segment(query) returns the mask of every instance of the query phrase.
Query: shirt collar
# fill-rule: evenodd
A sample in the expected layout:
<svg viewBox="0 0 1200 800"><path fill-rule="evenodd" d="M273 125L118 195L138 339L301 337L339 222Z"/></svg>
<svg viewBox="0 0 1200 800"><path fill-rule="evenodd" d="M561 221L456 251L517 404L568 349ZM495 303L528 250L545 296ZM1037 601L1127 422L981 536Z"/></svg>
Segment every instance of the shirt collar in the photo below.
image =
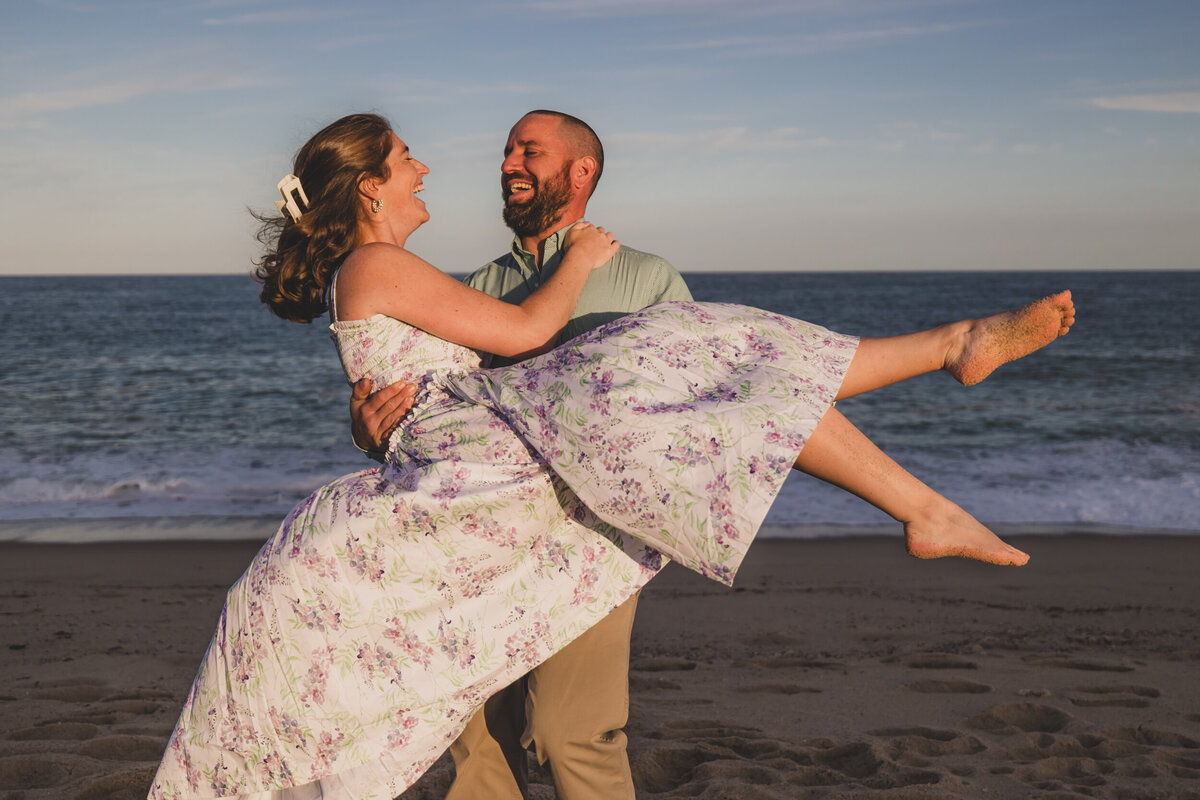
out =
<svg viewBox="0 0 1200 800"><path fill-rule="evenodd" d="M544 242L542 271L556 266L561 257L560 253L566 233L578 220L574 220L550 235ZM535 255L526 250L521 246L519 237L514 237L511 249L512 255L523 268L534 273L539 272Z"/></svg>

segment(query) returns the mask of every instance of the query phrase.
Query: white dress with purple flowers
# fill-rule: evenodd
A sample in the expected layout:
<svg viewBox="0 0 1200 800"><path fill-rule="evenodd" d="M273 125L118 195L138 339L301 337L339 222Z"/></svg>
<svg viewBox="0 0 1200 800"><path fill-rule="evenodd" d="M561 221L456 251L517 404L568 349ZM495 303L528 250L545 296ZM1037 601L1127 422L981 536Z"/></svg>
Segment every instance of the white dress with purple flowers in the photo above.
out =
<svg viewBox="0 0 1200 800"><path fill-rule="evenodd" d="M369 376L378 387L402 379L419 385L417 404L392 437L386 466L348 475L316 491L292 512L228 594L218 627L152 785L150 798L392 798L413 782L453 740L484 699L546 659L639 590L669 559L728 584L803 444L831 404L858 341L812 325L743 306L675 302L626 316L520 365L482 371L477 354L385 316L333 324L333 334L350 381Z"/></svg>

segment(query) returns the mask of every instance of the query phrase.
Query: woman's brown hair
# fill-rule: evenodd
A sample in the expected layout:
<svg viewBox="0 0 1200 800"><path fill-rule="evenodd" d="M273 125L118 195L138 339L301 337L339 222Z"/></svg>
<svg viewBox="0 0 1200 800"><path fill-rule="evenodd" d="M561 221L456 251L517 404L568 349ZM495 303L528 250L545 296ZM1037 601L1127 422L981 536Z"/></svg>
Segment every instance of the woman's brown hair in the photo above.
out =
<svg viewBox="0 0 1200 800"><path fill-rule="evenodd" d="M338 119L314 135L296 154L293 173L298 177L309 202L298 219L260 216L258 238L269 250L256 263L255 277L264 285L259 297L277 316L296 322L308 323L328 309L329 289L333 274L355 246L360 204L357 188L362 180L375 177L385 180L389 177L386 161L392 147L392 128L386 119L376 114L355 114Z"/></svg>

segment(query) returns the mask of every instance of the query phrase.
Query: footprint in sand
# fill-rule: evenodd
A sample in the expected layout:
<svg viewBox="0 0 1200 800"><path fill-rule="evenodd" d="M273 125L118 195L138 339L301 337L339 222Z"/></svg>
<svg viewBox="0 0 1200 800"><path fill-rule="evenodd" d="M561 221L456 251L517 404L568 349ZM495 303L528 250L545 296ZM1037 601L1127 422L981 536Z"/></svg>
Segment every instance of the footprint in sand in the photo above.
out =
<svg viewBox="0 0 1200 800"><path fill-rule="evenodd" d="M898 761L911 760L915 755L922 758L952 755L971 755L985 750L986 746L978 738L952 730L935 729L922 726L879 729L868 731L869 735L891 740L887 745L889 756Z"/></svg>
<svg viewBox="0 0 1200 800"><path fill-rule="evenodd" d="M1131 685L1122 685L1118 686L1098 686L1078 687L1066 693L1067 700L1080 707L1117 707L1140 708L1149 707L1151 700L1160 697L1160 691L1151 687Z"/></svg>
<svg viewBox="0 0 1200 800"><path fill-rule="evenodd" d="M1085 758L1053 757L1041 760L1032 765L1019 767L1015 773L1016 777L1034 787L1046 790L1056 790L1064 785L1076 789L1083 787L1095 787L1105 785L1108 781L1105 776L1113 773L1113 765L1108 762Z"/></svg>
<svg viewBox="0 0 1200 800"><path fill-rule="evenodd" d="M102 760L119 761L158 761L162 756L165 742L158 737L118 734L87 741L81 745L78 752L82 755Z"/></svg>
<svg viewBox="0 0 1200 800"><path fill-rule="evenodd" d="M669 722L647 734L647 738L667 742L661 746L645 748L633 755L632 768L636 785L642 793L670 792L685 786L699 790L714 782L728 783L730 772L740 772L741 781L751 776L753 782L777 782L777 778L767 773L776 771L754 763L755 758L777 756L783 749L783 743L770 739L756 728L700 719L686 719Z"/></svg>
<svg viewBox="0 0 1200 800"><path fill-rule="evenodd" d="M1167 773L1176 778L1192 780L1200 779L1200 758L1186 754L1170 752L1157 752L1151 758Z"/></svg>
<svg viewBox="0 0 1200 800"><path fill-rule="evenodd" d="M725 737L735 735L763 738L767 735L757 728L707 719L681 719L667 722L647 734L648 738L693 740L704 738Z"/></svg>
<svg viewBox="0 0 1200 800"><path fill-rule="evenodd" d="M681 690L682 686L678 683L664 678L652 677L631 674L629 678L629 686L630 690L635 692L642 691L672 691Z"/></svg>
<svg viewBox="0 0 1200 800"><path fill-rule="evenodd" d="M1113 740L1154 747L1166 747L1184 749L1200 749L1200 742L1185 735L1173 732L1163 731L1142 727L1128 728L1108 729L1100 732L1102 736Z"/></svg>
<svg viewBox="0 0 1200 800"><path fill-rule="evenodd" d="M742 693L758 693L792 695L805 693L810 694L821 693L820 689L805 687L796 684L784 683L765 683L761 684L754 684L737 687L733 690Z"/></svg>
<svg viewBox="0 0 1200 800"><path fill-rule="evenodd" d="M688 671L696 669L697 662L686 659L661 657L663 658L648 657L633 660L630 664L630 669L636 671L652 672L675 671Z"/></svg>
<svg viewBox="0 0 1200 800"><path fill-rule="evenodd" d="M33 692L32 696L37 699L61 701L65 702L86 703L98 701L107 695L108 691L102 685L86 683L38 689Z"/></svg>
<svg viewBox="0 0 1200 800"><path fill-rule="evenodd" d="M649 737L665 741L662 746L635 754L633 768L639 791L673 797L736 797L740 800L769 800L797 796L797 787L838 787L888 791L888 798L927 798L931 795L920 789L906 795L908 787L944 786L953 780L950 774L896 763L880 744L859 741L841 742L825 739L812 740L799 747L769 737L758 729L706 720L679 720L657 728ZM958 746L942 743L955 752L977 752L965 738L950 733L949 738L966 743ZM930 731L931 738L940 734Z"/></svg>
<svg viewBox="0 0 1200 800"><path fill-rule="evenodd" d="M1135 667L1124 663L1097 661L1084 659L1072 658L1056 654L1047 656L1032 656L1025 660L1040 666L1043 666L1094 672L1134 672Z"/></svg>
<svg viewBox="0 0 1200 800"><path fill-rule="evenodd" d="M117 700L101 702L79 709L77 713L60 717L57 722L85 723L99 725L112 725L132 715L143 716L155 714L163 708L162 704L144 700Z"/></svg>
<svg viewBox="0 0 1200 800"><path fill-rule="evenodd" d="M986 756L1015 766L1016 777L1045 792L1060 783L1084 794L1087 787L1098 785L1092 781L1097 774L1103 776L1112 787L1111 797L1142 797L1137 791L1125 791L1148 781L1169 782L1173 779L1200 780L1200 743L1181 734L1144 728L1123 728L1068 735L1041 733L1027 733L1025 744L1010 748L990 748ZM1181 798L1193 795L1169 793L1155 796Z"/></svg>
<svg viewBox="0 0 1200 800"><path fill-rule="evenodd" d="M149 689L138 689L138 690L110 695L105 698L106 701L139 700L147 700L164 699L171 700L175 698L175 694L169 691Z"/></svg>
<svg viewBox="0 0 1200 800"><path fill-rule="evenodd" d="M903 688L912 691L922 693L943 693L976 694L987 693L993 691L992 687L988 685L964 680L922 680L904 684Z"/></svg>
<svg viewBox="0 0 1200 800"><path fill-rule="evenodd" d="M57 740L76 741L81 741L93 738L102 730L96 725L88 723L54 721L42 725L16 730L8 734L7 738L16 741L53 741Z"/></svg>
<svg viewBox="0 0 1200 800"><path fill-rule="evenodd" d="M978 664L969 660L950 654L927 653L915 656L903 657L902 662L903 666L913 669L928 669L932 670L955 669L973 670L978 669Z"/></svg>
<svg viewBox="0 0 1200 800"><path fill-rule="evenodd" d="M49 788L60 784L69 777L71 771L69 765L63 762L30 756L17 756L8 758L0 759L0 789L32 789Z"/></svg>
<svg viewBox="0 0 1200 800"><path fill-rule="evenodd" d="M830 748L809 751L815 767L800 770L797 774L788 778L790 783L807 786L858 784L873 790L902 790L907 787L922 786L944 783L947 776L943 773L927 769L916 769L895 763L880 746L866 742L852 742L834 745ZM888 797L903 797L906 795L889 792ZM912 796L928 797L924 792Z"/></svg>
<svg viewBox="0 0 1200 800"><path fill-rule="evenodd" d="M817 660L797 655L780 655L774 656L748 659L737 664L748 664L773 669L815 669L840 671L844 673L847 671L844 663Z"/></svg>
<svg viewBox="0 0 1200 800"><path fill-rule="evenodd" d="M1021 763L1025 763L1055 758L1088 758L1100 760L1110 760L1114 754L1097 742L1097 738L1086 734L1074 735L1058 735L1042 732L1026 733L1025 743L1013 747L993 750L989 755L1000 760ZM1121 755L1129 753L1128 748L1118 748Z"/></svg>
<svg viewBox="0 0 1200 800"><path fill-rule="evenodd" d="M963 723L972 728L994 733L1039 732L1053 733L1061 730L1073 719L1070 715L1055 707L1031 703L1017 703L997 706L981 714L969 718Z"/></svg>
<svg viewBox="0 0 1200 800"><path fill-rule="evenodd" d="M750 636L742 637L741 641L745 644L756 647L777 647L782 648L798 644L798 640L794 637L789 636L775 632L769 632Z"/></svg>
<svg viewBox="0 0 1200 800"><path fill-rule="evenodd" d="M877 774L885 762L885 758L870 743L860 742L838 745L824 751L815 751L814 756L816 762L829 767L847 776L859 779L869 778Z"/></svg>
<svg viewBox="0 0 1200 800"><path fill-rule="evenodd" d="M153 767L145 767L105 776L89 783L76 793L70 796L70 800L143 800L147 794L157 768Z"/></svg>
<svg viewBox="0 0 1200 800"><path fill-rule="evenodd" d="M95 709L97 714L123 714L144 715L153 714L160 710L161 704L145 700L106 700Z"/></svg>

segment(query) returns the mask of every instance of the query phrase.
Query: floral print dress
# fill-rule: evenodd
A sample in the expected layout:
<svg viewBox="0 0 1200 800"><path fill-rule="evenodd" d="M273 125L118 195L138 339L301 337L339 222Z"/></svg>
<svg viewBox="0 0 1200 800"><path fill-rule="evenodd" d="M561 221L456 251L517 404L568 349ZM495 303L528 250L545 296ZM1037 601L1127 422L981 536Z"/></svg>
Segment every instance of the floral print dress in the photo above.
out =
<svg viewBox="0 0 1200 800"><path fill-rule="evenodd" d="M386 465L345 476L319 489L293 510L229 592L215 633L151 788L150 798L392 798L417 779L449 745L484 699L536 666L638 591L669 559L728 584L806 439L832 403L858 341L797 320L741 306L674 301L626 316L520 365L484 371L477 354L385 316L332 324L331 330L350 381L369 376L377 387L402 379L420 385L415 406L391 439Z"/></svg>

